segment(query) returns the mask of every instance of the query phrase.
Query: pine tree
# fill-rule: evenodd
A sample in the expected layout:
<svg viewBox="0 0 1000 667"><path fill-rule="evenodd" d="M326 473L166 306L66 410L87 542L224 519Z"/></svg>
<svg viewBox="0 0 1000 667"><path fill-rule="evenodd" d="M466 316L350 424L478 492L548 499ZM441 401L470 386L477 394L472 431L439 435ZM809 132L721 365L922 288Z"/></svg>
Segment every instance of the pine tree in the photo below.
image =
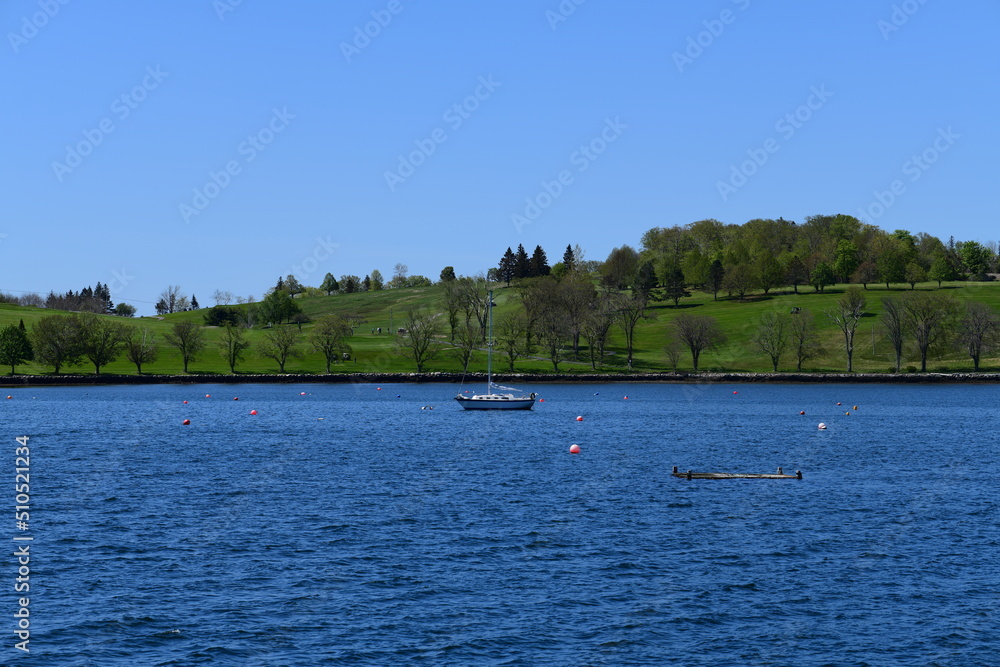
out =
<svg viewBox="0 0 1000 667"><path fill-rule="evenodd" d="M193 293L192 295L191 303L191 307L194 311L195 310L199 309L199 305L195 295Z"/></svg>
<svg viewBox="0 0 1000 667"><path fill-rule="evenodd" d="M33 349L22 322L20 326L11 324L0 330L0 364L11 366L11 375L15 374L15 366L34 359Z"/></svg>
<svg viewBox="0 0 1000 667"><path fill-rule="evenodd" d="M537 244L530 261L530 274L533 276L545 276L550 274L551 270L547 260L546 254L540 245Z"/></svg>
<svg viewBox="0 0 1000 667"><path fill-rule="evenodd" d="M571 245L567 245L566 250L563 257L562 263L568 273L575 270L575 256Z"/></svg>
<svg viewBox="0 0 1000 667"><path fill-rule="evenodd" d="M514 277L514 271L516 259L510 247L509 246L498 264L498 278L503 281L509 286L511 281Z"/></svg>
<svg viewBox="0 0 1000 667"><path fill-rule="evenodd" d="M530 260L522 244L519 245L515 255L514 276L515 279L530 277Z"/></svg>

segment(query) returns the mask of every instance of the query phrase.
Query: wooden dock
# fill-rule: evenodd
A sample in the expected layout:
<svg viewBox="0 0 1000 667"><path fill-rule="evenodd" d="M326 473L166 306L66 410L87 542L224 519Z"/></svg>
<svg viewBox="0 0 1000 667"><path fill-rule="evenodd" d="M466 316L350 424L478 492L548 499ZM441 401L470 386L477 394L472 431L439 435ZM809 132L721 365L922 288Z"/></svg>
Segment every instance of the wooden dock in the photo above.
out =
<svg viewBox="0 0 1000 667"><path fill-rule="evenodd" d="M693 472L689 470L685 472L679 472L678 466L673 466L672 472L672 476L688 480L699 479L802 479L802 472L797 470L795 474L791 475L783 473L783 469L779 467L776 473L771 474L737 473L701 472Z"/></svg>

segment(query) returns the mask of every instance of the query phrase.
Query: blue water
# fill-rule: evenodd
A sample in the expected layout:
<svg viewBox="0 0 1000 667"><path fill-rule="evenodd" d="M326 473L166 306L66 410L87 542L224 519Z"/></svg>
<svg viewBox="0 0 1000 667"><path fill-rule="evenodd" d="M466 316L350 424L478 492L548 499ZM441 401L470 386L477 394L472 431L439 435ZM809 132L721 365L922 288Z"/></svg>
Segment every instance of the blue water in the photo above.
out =
<svg viewBox="0 0 1000 667"><path fill-rule="evenodd" d="M546 399L531 412L461 412L448 385L223 385L6 389L0 407L7 470L13 471L15 436L30 435L31 530L15 530L12 471L7 488L6 540L31 535L30 655L14 649L16 558L3 559L0 606L5 612L1 665L999 665L1000 537L998 438L1000 391L996 386L770 385L644 385L528 386ZM689 481L670 477L670 467L739 472L803 471L804 480Z"/></svg>

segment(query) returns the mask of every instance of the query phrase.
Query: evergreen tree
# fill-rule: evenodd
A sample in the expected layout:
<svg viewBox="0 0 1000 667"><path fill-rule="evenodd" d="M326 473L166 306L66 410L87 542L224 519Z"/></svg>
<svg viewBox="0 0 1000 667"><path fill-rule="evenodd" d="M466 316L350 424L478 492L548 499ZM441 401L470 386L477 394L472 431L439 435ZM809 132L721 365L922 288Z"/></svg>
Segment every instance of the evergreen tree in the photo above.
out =
<svg viewBox="0 0 1000 667"><path fill-rule="evenodd" d="M383 290L384 286L384 279L381 273L378 269L374 269L370 275L371 280L370 285L370 289L373 291L379 291Z"/></svg>
<svg viewBox="0 0 1000 667"><path fill-rule="evenodd" d="M792 285L794 293L798 294L797 288L799 284L805 284L809 279L809 273L803 261L796 255L789 261L785 271L785 282Z"/></svg>
<svg viewBox="0 0 1000 667"><path fill-rule="evenodd" d="M551 268L548 263L546 254L540 245L536 245L530 261L530 274L533 276L545 276L550 274Z"/></svg>
<svg viewBox="0 0 1000 667"><path fill-rule="evenodd" d="M718 292L721 288L725 275L725 270L721 260L716 259L711 262L708 271L708 277L706 286L713 295L713 300L717 300L717 296Z"/></svg>
<svg viewBox="0 0 1000 667"><path fill-rule="evenodd" d="M664 291L666 298L673 300L675 307L679 305L679 299L683 297L688 297L692 295L686 288L685 278L682 270L678 267L674 267L666 272L665 279L663 283Z"/></svg>
<svg viewBox="0 0 1000 667"><path fill-rule="evenodd" d="M15 366L34 359L34 354L32 346L27 334L23 327L23 320L20 326L11 324L0 330L0 364L10 366L12 376L15 372Z"/></svg>
<svg viewBox="0 0 1000 667"><path fill-rule="evenodd" d="M193 293L192 296L191 303L191 307L194 311L195 310L199 309L199 305L196 297Z"/></svg>
<svg viewBox="0 0 1000 667"><path fill-rule="evenodd" d="M456 280L456 275L453 266L446 266L441 272L439 278L440 282L448 282Z"/></svg>
<svg viewBox="0 0 1000 667"><path fill-rule="evenodd" d="M514 273L516 262L516 257L509 246L501 259L498 268L498 278L503 281L509 286L511 281L514 277Z"/></svg>
<svg viewBox="0 0 1000 667"><path fill-rule="evenodd" d="M567 245L563 258L562 263L565 268L566 272L571 272L576 269L575 262L575 257L573 249L571 245Z"/></svg>
<svg viewBox="0 0 1000 667"><path fill-rule="evenodd" d="M366 275L362 282L362 291L370 291L372 287L372 282L370 276Z"/></svg>
<svg viewBox="0 0 1000 667"><path fill-rule="evenodd" d="M517 279L531 277L530 268L530 260L522 244L519 245L515 255L514 274L514 278Z"/></svg>

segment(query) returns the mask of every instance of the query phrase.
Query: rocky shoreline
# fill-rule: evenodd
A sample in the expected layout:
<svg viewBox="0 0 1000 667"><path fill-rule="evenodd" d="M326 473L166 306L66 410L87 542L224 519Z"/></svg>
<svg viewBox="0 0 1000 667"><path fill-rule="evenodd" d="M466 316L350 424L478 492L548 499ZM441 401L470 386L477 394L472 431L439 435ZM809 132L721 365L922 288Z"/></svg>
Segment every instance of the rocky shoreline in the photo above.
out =
<svg viewBox="0 0 1000 667"><path fill-rule="evenodd" d="M541 374L495 374L494 382L527 385L550 383L760 383L885 383L908 384L957 383L1000 383L1000 373L790 373L652 372L648 373L563 373ZM122 375L105 374L57 375L16 375L0 377L0 386L10 387L29 386L47 386L157 384L217 384L322 383L338 384L351 383L441 383L468 384L485 383L486 375L480 373L470 374L433 372L429 373L354 373L316 374Z"/></svg>

